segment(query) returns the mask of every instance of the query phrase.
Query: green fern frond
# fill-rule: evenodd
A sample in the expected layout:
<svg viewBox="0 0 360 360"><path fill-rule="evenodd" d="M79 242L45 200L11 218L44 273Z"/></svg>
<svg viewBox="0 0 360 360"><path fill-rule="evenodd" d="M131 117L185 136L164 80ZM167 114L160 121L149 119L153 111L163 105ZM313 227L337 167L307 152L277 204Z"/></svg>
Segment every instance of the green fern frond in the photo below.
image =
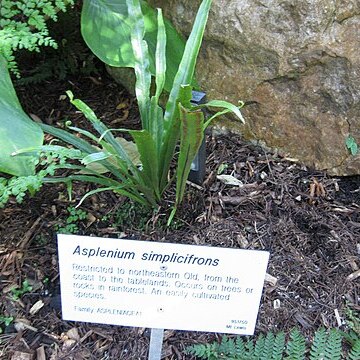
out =
<svg viewBox="0 0 360 360"><path fill-rule="evenodd" d="M245 340L239 337L235 339L224 336L220 344L216 342L212 344L200 345L195 345L187 349L188 353L197 356L202 359L213 360L298 360L304 360L305 358L311 360L336 360L345 359L345 351L342 347L342 339L349 341L348 334L336 329L328 331L321 327L315 334L309 350L309 356L306 357L308 351L304 337L299 330L292 330L286 345L285 333L281 332L275 335L271 331L265 336L260 334L256 341L249 339ZM354 341L354 332L350 337L350 344L352 347L348 355L347 360L360 360L360 340L358 336Z"/></svg>
<svg viewBox="0 0 360 360"><path fill-rule="evenodd" d="M193 355L201 359L214 360L219 359L218 352L218 345L217 343L214 343L210 344L196 344L191 346L187 348L186 353Z"/></svg>
<svg viewBox="0 0 360 360"><path fill-rule="evenodd" d="M328 335L325 329L321 327L315 334L312 345L310 351L310 360L320 359L324 358L325 354L325 350L327 341Z"/></svg>
<svg viewBox="0 0 360 360"><path fill-rule="evenodd" d="M66 11L66 6L74 4L74 0L44 0L40 1L36 0L19 1L13 0L1 0L0 33L0 53L4 56L7 61L8 67L16 77L21 77L15 60L14 54L17 50L26 49L24 50L39 52L41 46L57 47L57 43L50 37L46 22L49 19L57 21L57 11Z"/></svg>
<svg viewBox="0 0 360 360"><path fill-rule="evenodd" d="M357 342L360 338L359 334L352 330L345 332L341 331L341 334L344 339L352 346Z"/></svg>
<svg viewBox="0 0 360 360"><path fill-rule="evenodd" d="M342 349L342 337L340 332L336 329L331 329L328 337L327 344L325 350L325 358L323 359L330 360L339 360L341 359Z"/></svg>
<svg viewBox="0 0 360 360"><path fill-rule="evenodd" d="M225 354L230 357L235 357L236 355L236 345L233 339L229 338L225 335L223 337L219 347L218 351L220 354Z"/></svg>
<svg viewBox="0 0 360 360"><path fill-rule="evenodd" d="M354 310L347 306L345 309L346 319L346 323L351 330L356 333L359 338L360 336L360 321L359 314L356 314Z"/></svg>
<svg viewBox="0 0 360 360"><path fill-rule="evenodd" d="M284 332L279 332L276 336L273 345L271 360L281 360L283 357L283 353L285 345L285 336Z"/></svg>
<svg viewBox="0 0 360 360"><path fill-rule="evenodd" d="M245 345L246 351L247 349L247 353L250 359L254 358L254 354L255 350L254 342L252 340L248 340Z"/></svg>
<svg viewBox="0 0 360 360"><path fill-rule="evenodd" d="M254 353L255 358L263 359L262 358L262 354L264 353L265 347L265 338L263 334L260 334L255 344Z"/></svg>
<svg viewBox="0 0 360 360"><path fill-rule="evenodd" d="M360 358L360 339L358 339L354 344L351 350L348 355L348 360L359 360Z"/></svg>
<svg viewBox="0 0 360 360"><path fill-rule="evenodd" d="M244 340L240 337L237 337L235 341L236 352L237 356L244 356L244 355L247 351L246 349Z"/></svg>
<svg viewBox="0 0 360 360"><path fill-rule="evenodd" d="M287 358L289 360L301 360L305 359L305 357L306 345L304 336L301 334L299 330L295 329L293 330L292 330L290 334L290 338L287 344L286 350Z"/></svg>

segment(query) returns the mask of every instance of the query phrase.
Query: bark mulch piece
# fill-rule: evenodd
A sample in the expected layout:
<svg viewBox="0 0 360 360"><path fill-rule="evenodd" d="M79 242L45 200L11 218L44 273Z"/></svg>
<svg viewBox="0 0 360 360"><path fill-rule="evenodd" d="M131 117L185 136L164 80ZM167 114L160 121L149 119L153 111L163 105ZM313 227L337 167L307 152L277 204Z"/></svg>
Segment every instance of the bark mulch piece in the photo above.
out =
<svg viewBox="0 0 360 360"><path fill-rule="evenodd" d="M344 326L340 323L346 316L347 308L357 313L360 309L359 287L360 247L360 177L342 178L329 177L325 173L313 171L284 157L242 140L238 135L207 136L207 172L203 188L190 186L183 206L179 211L176 225L167 230L163 225L166 214L159 212L156 216L138 215L137 208L111 193L98 194L85 201L82 208L88 212L88 219L79 223L79 234L94 235L106 237L128 237L224 247L268 250L271 254L257 325L256 332L287 331L297 326L309 337L320 325L326 328ZM32 199L27 199L20 205L13 202L0 211L0 315L15 318L0 336L0 358L5 359L146 359L149 342L149 329L68 322L62 320L59 305L59 280L56 245L56 229L64 223L68 206L73 206L90 187L86 184L75 184L73 203L68 202L64 185L46 186ZM136 126L137 116L133 99L123 90L105 77L97 80L71 80L70 86L80 91L75 95L88 102L103 120L115 126ZM19 92L26 109L47 123L58 124L65 118L72 120L77 125L87 126L83 118L64 100L59 100L59 95L68 89L69 82L52 82L51 87L37 86L31 94L23 88ZM192 359L183 353L186 347L195 343L217 340L220 334L166 330L164 344L164 359ZM22 287L25 280L32 289L15 300L11 287ZM225 184L218 175L228 175L242 182L237 187ZM213 316L222 316L218 314L209 314L209 322Z"/></svg>

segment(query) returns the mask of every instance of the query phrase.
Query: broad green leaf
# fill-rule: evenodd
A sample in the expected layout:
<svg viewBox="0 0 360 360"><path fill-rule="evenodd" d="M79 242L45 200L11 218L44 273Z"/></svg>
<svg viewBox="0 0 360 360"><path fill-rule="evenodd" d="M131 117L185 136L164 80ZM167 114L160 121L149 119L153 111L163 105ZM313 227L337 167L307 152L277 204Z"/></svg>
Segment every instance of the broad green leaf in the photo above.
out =
<svg viewBox="0 0 360 360"><path fill-rule="evenodd" d="M130 35L132 30L129 19L126 0L84 0L82 9L81 20L81 29L84 40L95 55L105 63L117 67L134 67L134 57L132 52ZM167 68L165 90L170 91L184 48L184 41L169 21L165 21L167 37L168 49L166 54ZM157 18L156 11L149 5L145 1L141 1L142 11L144 15L145 27L145 39L148 43L150 56L149 57L151 74L155 75L155 54L157 31Z"/></svg>
<svg viewBox="0 0 360 360"><path fill-rule="evenodd" d="M21 106L15 91L8 71L6 61L0 53L0 172L2 172L17 176L26 176L34 174L35 166L29 161L29 157L21 156L14 157L10 155L20 149L35 146L40 146L43 142L43 133L39 126L26 115Z"/></svg>
<svg viewBox="0 0 360 360"><path fill-rule="evenodd" d="M204 115L201 110L192 111L185 108L179 103L181 123L180 149L177 168L176 179L176 200L174 208L168 220L168 225L171 222L177 207L183 199L187 180L191 167L191 165L201 145L204 135L203 129L204 123Z"/></svg>

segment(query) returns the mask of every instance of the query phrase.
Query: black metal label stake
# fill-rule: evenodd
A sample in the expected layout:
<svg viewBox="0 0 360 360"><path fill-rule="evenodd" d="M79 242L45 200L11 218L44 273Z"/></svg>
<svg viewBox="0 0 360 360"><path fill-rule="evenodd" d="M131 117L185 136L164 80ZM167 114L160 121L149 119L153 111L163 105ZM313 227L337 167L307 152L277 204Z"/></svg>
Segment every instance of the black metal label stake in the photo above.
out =
<svg viewBox="0 0 360 360"><path fill-rule="evenodd" d="M188 178L188 180L199 185L201 185L204 179L205 175L206 150L206 147L205 136L196 156L193 161L191 165L191 169ZM192 91L192 99L191 103L195 106L206 103L206 93L197 91Z"/></svg>

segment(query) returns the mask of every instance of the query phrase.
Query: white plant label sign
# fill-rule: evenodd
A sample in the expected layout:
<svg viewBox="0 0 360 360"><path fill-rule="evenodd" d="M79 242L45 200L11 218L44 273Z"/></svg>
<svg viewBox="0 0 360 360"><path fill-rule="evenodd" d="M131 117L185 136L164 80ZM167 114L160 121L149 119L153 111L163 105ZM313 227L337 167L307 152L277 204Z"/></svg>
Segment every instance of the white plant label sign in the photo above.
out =
<svg viewBox="0 0 360 360"><path fill-rule="evenodd" d="M69 235L58 235L58 246L63 320L67 320L129 326L252 335L254 331L269 255L266 251L247 250L144 241L92 237Z"/></svg>

